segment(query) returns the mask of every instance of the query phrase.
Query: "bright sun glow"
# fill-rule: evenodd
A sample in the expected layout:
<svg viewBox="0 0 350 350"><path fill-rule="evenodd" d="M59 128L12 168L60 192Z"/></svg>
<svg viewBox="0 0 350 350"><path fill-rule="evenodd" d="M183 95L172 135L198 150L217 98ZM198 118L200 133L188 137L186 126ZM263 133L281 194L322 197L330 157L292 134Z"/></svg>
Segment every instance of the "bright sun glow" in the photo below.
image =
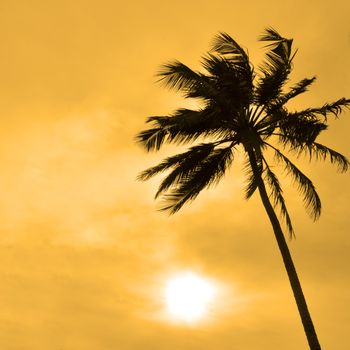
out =
<svg viewBox="0 0 350 350"><path fill-rule="evenodd" d="M207 308L208 304L213 298L215 291L214 286L208 281L193 273L184 273L186 274L179 275L168 281L166 288L166 302L169 312L176 318L188 322L192 322L202 318Z"/></svg>

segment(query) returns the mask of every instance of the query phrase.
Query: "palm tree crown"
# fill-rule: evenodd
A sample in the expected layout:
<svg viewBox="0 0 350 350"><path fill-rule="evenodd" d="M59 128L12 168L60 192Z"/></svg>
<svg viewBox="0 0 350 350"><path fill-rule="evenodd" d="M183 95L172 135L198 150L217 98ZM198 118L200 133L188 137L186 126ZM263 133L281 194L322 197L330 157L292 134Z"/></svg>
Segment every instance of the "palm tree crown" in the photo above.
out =
<svg viewBox="0 0 350 350"><path fill-rule="evenodd" d="M321 211L321 202L312 182L282 151L287 150L298 154L307 153L311 159L327 159L336 164L341 172L347 171L349 164L345 156L315 141L321 132L327 128L327 116L332 115L337 117L344 107L350 107L350 99L342 98L332 103L327 103L320 107L290 112L286 106L287 102L302 93L315 81L315 77L304 79L288 89L284 89L292 68L292 62L296 52L292 47L293 40L284 38L272 28L267 28L259 40L267 43L267 50L265 60L256 73L245 50L226 33L220 33L214 39L211 50L201 61L206 73L195 71L178 61L163 65L159 73L160 81L170 88L183 92L185 98L200 99L202 107L196 110L180 108L171 115L149 117L147 121L152 127L137 134L137 140L149 151L158 151L164 143L186 144L197 142L185 152L165 159L161 163L142 172L139 176L139 180L146 180L159 173L170 171L161 183L155 197L162 195L165 200L165 204L162 209L175 213L187 202L195 199L202 189L217 183L229 168L234 159L235 151L241 144L247 157L247 177L246 198L250 198L258 187L259 178L263 180L265 185L269 188L274 207L278 207L291 235L293 228L285 203L280 183L265 155L268 148L273 152L275 161L282 164L297 183L304 200L305 206L313 219L317 219Z"/></svg>

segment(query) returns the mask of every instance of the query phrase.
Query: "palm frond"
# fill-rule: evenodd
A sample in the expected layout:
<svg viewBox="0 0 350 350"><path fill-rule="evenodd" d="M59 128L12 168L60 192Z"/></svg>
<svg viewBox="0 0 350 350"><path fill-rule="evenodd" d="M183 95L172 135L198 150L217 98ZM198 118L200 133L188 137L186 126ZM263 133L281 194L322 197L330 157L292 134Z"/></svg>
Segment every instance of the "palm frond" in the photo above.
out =
<svg viewBox="0 0 350 350"><path fill-rule="evenodd" d="M327 124L316 119L308 118L304 116L298 115L289 115L284 115L284 118L278 121L279 130L281 134L287 136L287 138L280 138L280 140L284 145L286 140L294 147L301 144L310 144L314 142L321 132L327 129Z"/></svg>
<svg viewBox="0 0 350 350"><path fill-rule="evenodd" d="M256 176L254 170L252 169L252 165L251 161L254 161L258 173L261 175L263 171L263 158L261 152L257 152L256 150L252 150L254 159L252 160L248 157L245 162L244 167L244 171L246 179L245 194L245 199L249 199L255 192L258 187L259 178Z"/></svg>
<svg viewBox="0 0 350 350"><path fill-rule="evenodd" d="M136 141L142 145L148 152L153 151L157 151L159 150L166 139L168 134L166 130L160 127L156 127L141 131L136 137Z"/></svg>
<svg viewBox="0 0 350 350"><path fill-rule="evenodd" d="M214 38L214 39L212 43L212 51L218 52L222 55L231 55L238 56L237 59L244 61L249 67L249 59L247 54L241 46L228 34L224 32L219 32Z"/></svg>
<svg viewBox="0 0 350 350"><path fill-rule="evenodd" d="M264 30L266 31L259 37L259 41L271 42L265 46L270 49L269 50L266 55L267 55L267 60L266 64L267 64L269 68L275 68L273 69L279 68L281 63L290 64L292 59L293 59L295 54L296 53L292 54L292 47L293 39L288 39L283 37L274 29L270 27Z"/></svg>
<svg viewBox="0 0 350 350"><path fill-rule="evenodd" d="M202 57L202 65L211 76L211 78L215 83L215 88L219 92L214 98L217 103L223 106L231 108L238 109L242 106L248 106L251 101L253 92L252 77L244 74L233 65L226 57L214 55L209 53Z"/></svg>
<svg viewBox="0 0 350 350"><path fill-rule="evenodd" d="M306 144L305 147L305 151L309 153L310 159L314 158L315 156L316 160L320 159L325 160L329 159L331 163L332 164L337 165L339 173L340 172L346 172L348 169L350 164L348 160L345 156L334 150L326 146L319 143L314 142L311 144Z"/></svg>
<svg viewBox="0 0 350 350"><path fill-rule="evenodd" d="M245 172L246 178L245 195L245 199L247 199L247 200L252 197L253 193L254 194L258 187L258 180L254 174L251 170L246 170ZM248 169L248 166L245 167Z"/></svg>
<svg viewBox="0 0 350 350"><path fill-rule="evenodd" d="M281 134L277 133L275 135L279 137L279 141L285 146L289 146L292 148L290 150L296 153L298 157L304 153L308 154L310 161L314 159L317 161L320 160L328 160L333 164L337 166L337 170L342 173L347 171L350 164L348 160L345 156L338 152L322 144L312 141L308 139L309 135L297 134L293 135L290 133L285 133Z"/></svg>
<svg viewBox="0 0 350 350"><path fill-rule="evenodd" d="M190 88L183 89L184 95L182 95L186 98L194 98L202 100L207 104L210 104L210 101L220 99L220 90L218 90L215 78L199 73L201 81L193 84Z"/></svg>
<svg viewBox="0 0 350 350"><path fill-rule="evenodd" d="M287 76L288 75L281 71L274 74L265 74L257 83L255 91L255 98L254 96L255 102L259 105L268 105L272 101L273 101L281 94L282 88L285 83Z"/></svg>
<svg viewBox="0 0 350 350"><path fill-rule="evenodd" d="M198 97L206 99L209 99L217 95L217 91L215 90L215 86L213 85L208 77L201 73L194 71L184 64L178 61L174 61L163 65L157 75L160 77L158 81L162 83L167 87L179 91L183 91L185 97Z"/></svg>
<svg viewBox="0 0 350 350"><path fill-rule="evenodd" d="M306 78L302 80L292 87L291 87L287 93L281 95L278 99L276 103L277 106L279 107L285 104L290 100L295 97L307 91L307 88L316 80L316 76L312 78Z"/></svg>
<svg viewBox="0 0 350 350"><path fill-rule="evenodd" d="M262 75L257 84L255 95L256 102L259 104L266 104L278 98L282 91L282 88L286 82L292 66L291 65L296 52L292 53L292 46L293 40L284 38L276 31L272 28L267 28L259 40L270 42L266 47L268 48L263 65L260 66L260 70Z"/></svg>
<svg viewBox="0 0 350 350"><path fill-rule="evenodd" d="M271 135L272 132L277 128L278 128L280 120L283 120L287 118L288 114L288 112L286 108L282 107L275 108L275 106L265 106L267 107L263 110L266 110L266 114L259 121L255 122L255 126L261 135Z"/></svg>
<svg viewBox="0 0 350 350"><path fill-rule="evenodd" d="M304 174L280 151L278 149L267 143L265 143L275 151L275 156L278 161L283 163L287 172L292 175L293 178L297 184L299 192L303 195L303 200L305 208L313 219L313 220L317 220L320 215L321 211L321 201L311 180Z"/></svg>
<svg viewBox="0 0 350 350"><path fill-rule="evenodd" d="M297 117L302 117L306 118L315 119L319 117L319 116L323 116L326 121L328 116L328 115L333 114L336 118L344 109L345 108L350 108L350 99L342 98L332 103L327 103L322 106L323 107L315 108L310 108L300 111L292 113L290 113L291 118L292 117L296 116Z"/></svg>
<svg viewBox="0 0 350 350"><path fill-rule="evenodd" d="M282 216L285 221L290 237L294 237L294 230L292 224L292 222L287 209L283 195L283 191L280 185L280 183L276 175L272 171L269 166L267 166L265 172L265 180L267 183L269 187L271 192L271 196L273 199L274 207L278 207L280 208L280 212Z"/></svg>
<svg viewBox="0 0 350 350"><path fill-rule="evenodd" d="M211 105L201 110L194 110L183 108L178 109L170 116L152 116L147 119L147 123L151 123L153 127L141 132L136 136L136 140L148 151L158 151L164 143L171 143L182 144L190 142L202 137L210 136L216 138L231 138L234 134L235 122L215 106Z"/></svg>
<svg viewBox="0 0 350 350"><path fill-rule="evenodd" d="M236 68L246 75L246 76L251 82L253 78L252 75L252 69L250 64L248 55L245 51L231 36L224 32L220 32L214 39L212 45L212 51L219 53L220 55L224 55Z"/></svg>
<svg viewBox="0 0 350 350"><path fill-rule="evenodd" d="M205 159L201 162L199 162L195 168L185 176L177 177L175 181L173 181L168 193L164 195L165 202L161 210L168 211L172 214L176 213L185 203L194 200L203 189L215 184L223 177L233 160L233 151L230 146L226 148L222 148L216 149Z"/></svg>
<svg viewBox="0 0 350 350"><path fill-rule="evenodd" d="M180 159L177 163L173 164L173 170L164 178L159 187L155 196L155 198L167 191L170 187L177 184L183 180L191 176L192 173L196 172L197 168L201 166L201 163L207 159L214 150L214 144L200 144L202 145L192 147L190 150L180 155Z"/></svg>
<svg viewBox="0 0 350 350"><path fill-rule="evenodd" d="M138 175L137 180L144 181L148 180L154 176L167 170L174 167L179 168L183 167L183 170L188 169L191 165L196 164L208 156L213 149L216 144L210 143L205 143L192 147L186 152L178 154L174 156L166 158L159 164L153 167L147 169L142 172Z"/></svg>
<svg viewBox="0 0 350 350"><path fill-rule="evenodd" d="M276 42L284 40L284 38L272 27L267 27L263 33L259 36L258 40L261 41L269 41Z"/></svg>
<svg viewBox="0 0 350 350"><path fill-rule="evenodd" d="M199 74L191 69L187 66L179 61L175 60L174 62L167 63L161 66L160 70L156 75L160 77L159 81L163 83L168 87L176 90L189 89L194 85L201 82L201 78Z"/></svg>

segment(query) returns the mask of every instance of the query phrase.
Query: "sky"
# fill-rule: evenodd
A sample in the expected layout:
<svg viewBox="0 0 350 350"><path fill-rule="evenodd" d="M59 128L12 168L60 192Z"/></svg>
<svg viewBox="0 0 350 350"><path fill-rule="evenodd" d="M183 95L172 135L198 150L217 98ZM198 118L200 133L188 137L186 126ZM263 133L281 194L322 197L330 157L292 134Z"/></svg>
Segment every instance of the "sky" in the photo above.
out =
<svg viewBox="0 0 350 350"><path fill-rule="evenodd" d="M257 195L245 202L242 164L237 163L217 187L200 195L195 202L171 217L159 211L159 203L153 199L159 178L145 183L136 181L136 174L177 150L171 147L157 154L147 154L135 141L135 135L144 128L146 116L167 114L184 104L182 97L157 85L155 75L161 64L177 59L196 69L218 31L226 31L247 49L254 65L258 66L264 52L257 38L267 26L273 26L284 36L294 38L294 44L299 50L294 62L293 82L316 75L317 81L308 92L293 102L292 109L319 106L350 94L350 27L348 17L350 6L348 1L254 1L237 3L233 1L140 1L126 2L102 0L18 1L2 0L0 6L0 114L2 119L0 153L0 348L6 350L102 350L175 349L180 350L239 349L300 350L308 348L299 317L271 228ZM332 165L299 160L298 164L313 180L322 199L323 213L315 224L304 211L301 199L290 182L284 180L287 203L293 220L297 237L289 243L323 349L346 350L350 346L346 335L350 325L349 200L349 174L339 174ZM167 280L181 271L193 271L216 283L219 292L203 320L193 324L174 322L164 308L164 287ZM337 119L330 118L330 128L321 138L324 143L349 157L350 110Z"/></svg>

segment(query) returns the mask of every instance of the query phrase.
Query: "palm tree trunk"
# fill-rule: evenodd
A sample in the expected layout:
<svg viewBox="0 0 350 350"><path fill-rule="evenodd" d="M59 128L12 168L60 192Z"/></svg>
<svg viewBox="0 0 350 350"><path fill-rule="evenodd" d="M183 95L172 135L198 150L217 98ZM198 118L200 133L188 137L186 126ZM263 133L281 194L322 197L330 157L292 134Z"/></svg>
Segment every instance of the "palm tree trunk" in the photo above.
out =
<svg viewBox="0 0 350 350"><path fill-rule="evenodd" d="M289 279L301 319L308 342L310 350L321 350L321 349L313 323L306 302L301 286L293 261L279 221L272 205L270 201L262 178L256 162L256 158L254 153L251 149L248 153L251 166L258 185L259 193L267 214L273 227L274 234L278 244Z"/></svg>

